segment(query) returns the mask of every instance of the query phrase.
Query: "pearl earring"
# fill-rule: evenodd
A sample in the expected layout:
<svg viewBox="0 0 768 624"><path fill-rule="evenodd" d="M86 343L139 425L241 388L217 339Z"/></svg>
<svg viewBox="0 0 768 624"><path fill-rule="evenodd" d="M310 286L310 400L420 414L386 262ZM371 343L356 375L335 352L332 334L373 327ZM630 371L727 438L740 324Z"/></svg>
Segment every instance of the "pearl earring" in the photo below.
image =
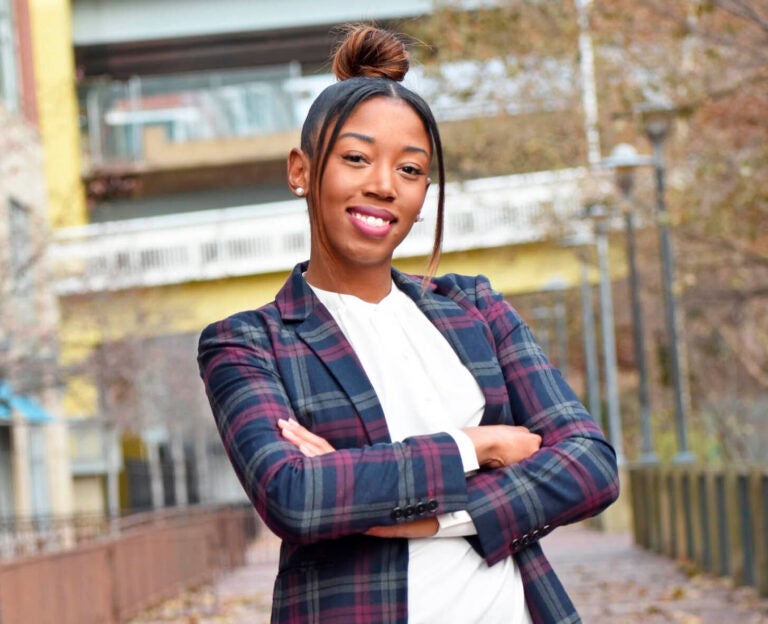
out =
<svg viewBox="0 0 768 624"><path fill-rule="evenodd" d="M303 196L305 192L304 188L299 186L295 188L294 192L297 196L301 197Z"/></svg>

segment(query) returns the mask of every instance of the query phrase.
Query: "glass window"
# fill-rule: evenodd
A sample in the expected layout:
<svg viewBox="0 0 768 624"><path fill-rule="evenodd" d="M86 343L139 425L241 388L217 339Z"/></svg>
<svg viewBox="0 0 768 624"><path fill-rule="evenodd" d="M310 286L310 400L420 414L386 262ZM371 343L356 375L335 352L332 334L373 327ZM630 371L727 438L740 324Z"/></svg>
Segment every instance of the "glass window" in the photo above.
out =
<svg viewBox="0 0 768 624"><path fill-rule="evenodd" d="M20 295L30 295L32 284L32 251L30 211L28 207L13 198L9 198L9 236L10 258L10 276L12 281L14 292Z"/></svg>
<svg viewBox="0 0 768 624"><path fill-rule="evenodd" d="M12 111L16 111L18 103L17 71L14 34L11 6L11 0L0 0L0 97L5 103L6 107Z"/></svg>

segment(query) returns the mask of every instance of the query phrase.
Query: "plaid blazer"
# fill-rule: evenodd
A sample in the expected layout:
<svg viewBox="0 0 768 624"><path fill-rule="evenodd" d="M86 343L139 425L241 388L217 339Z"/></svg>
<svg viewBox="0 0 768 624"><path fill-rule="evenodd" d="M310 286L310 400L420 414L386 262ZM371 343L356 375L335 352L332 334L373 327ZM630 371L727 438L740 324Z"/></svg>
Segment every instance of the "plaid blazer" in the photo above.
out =
<svg viewBox="0 0 768 624"><path fill-rule="evenodd" d="M480 424L506 423L526 426L543 437L541 450L521 463L500 469L482 471L466 479L457 447L448 434L423 435L392 444L380 403L355 354L334 320L304 281L299 264L273 302L255 310L240 313L205 328L199 343L199 366L223 444L246 493L269 528L283 539L274 591L272 621L289 623L407 623L408 541L362 536L368 527L406 522L414 518L466 509L475 523L478 535L467 538L490 566L512 554L521 568L528 607L535 624L572 623L581 621L538 544L539 538L560 525L593 516L619 495L615 454L559 372L551 366L520 317L483 278L449 275L432 279L425 290L420 279L393 271L394 283L411 298L451 344L485 393L486 407ZM309 459L282 438L276 420L291 417L329 441L338 451Z"/></svg>

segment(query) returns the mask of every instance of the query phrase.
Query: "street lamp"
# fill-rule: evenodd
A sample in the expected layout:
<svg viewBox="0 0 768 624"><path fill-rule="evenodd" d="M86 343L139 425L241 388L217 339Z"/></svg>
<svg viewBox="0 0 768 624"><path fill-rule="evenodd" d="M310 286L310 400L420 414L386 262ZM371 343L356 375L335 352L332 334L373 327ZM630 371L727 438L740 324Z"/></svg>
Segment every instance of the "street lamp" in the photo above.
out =
<svg viewBox="0 0 768 624"><path fill-rule="evenodd" d="M634 345L639 378L638 387L639 411L642 439L641 463L654 464L658 462L658 458L654 450L651 426L651 416L642 309L640 298L639 278L637 268L635 237L635 219L632 195L633 193L635 169L640 166L652 165L653 161L650 157L639 155L633 146L623 143L616 146L609 157L602 161L602 166L615 169L616 183L624 200L625 207L624 211L627 245L627 252L630 274L630 287Z"/></svg>
<svg viewBox="0 0 768 624"><path fill-rule="evenodd" d="M583 234L567 237L561 242L561 246L575 248L575 254L579 261L580 267L581 296L583 327L583 336L587 385L587 400L589 412L598 424L602 422L600 395L599 371L595 335L595 329L593 308L592 289L589 276L590 272L590 247L594 246L595 240L592 234L581 233Z"/></svg>
<svg viewBox="0 0 768 624"><path fill-rule="evenodd" d="M553 321L557 351L557 366L560 371L562 376L567 379L569 374L568 365L568 344L565 293L568 288L567 282L561 277L557 276L543 285L542 292L553 293L555 302L549 306L550 316Z"/></svg>
<svg viewBox="0 0 768 624"><path fill-rule="evenodd" d="M585 207L585 217L593 221L600 279L599 288L601 315L606 399L610 441L617 455L617 461L620 466L624 464L623 437L619 401L614 319L608 252L608 222L613 215L604 204L591 204Z"/></svg>
<svg viewBox="0 0 768 624"><path fill-rule="evenodd" d="M665 200L665 174L663 158L663 143L669 134L675 110L667 106L643 105L638 107L645 133L652 145L656 187L656 214L660 240L660 248L662 263L662 276L666 321L669 341L670 365L674 390L675 419L678 442L678 452L674 459L675 463L694 463L695 455L688 449L686 424L687 416L687 380L682 373L679 334L679 325L674 288L674 257L669 227L669 220Z"/></svg>

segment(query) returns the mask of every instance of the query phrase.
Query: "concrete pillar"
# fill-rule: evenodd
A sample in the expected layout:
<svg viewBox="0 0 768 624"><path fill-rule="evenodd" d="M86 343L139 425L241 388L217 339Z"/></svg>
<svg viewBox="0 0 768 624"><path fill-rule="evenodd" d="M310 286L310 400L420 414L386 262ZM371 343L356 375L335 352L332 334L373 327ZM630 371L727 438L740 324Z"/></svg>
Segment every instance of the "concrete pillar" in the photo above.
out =
<svg viewBox="0 0 768 624"><path fill-rule="evenodd" d="M32 515L32 487L29 469L29 445L28 426L19 415L14 414L11 435L11 449L13 484L14 506L17 516L28 517Z"/></svg>
<svg viewBox="0 0 768 624"><path fill-rule="evenodd" d="M164 508L164 496L162 472L160 457L160 447L159 443L153 440L145 440L147 451L147 460L149 468L152 505L153 509L158 510Z"/></svg>
<svg viewBox="0 0 768 624"><path fill-rule="evenodd" d="M57 421L46 426L46 439L49 459L48 464L48 476L51 513L56 516L68 516L74 513L74 494L72 474L70 464L69 431L65 422Z"/></svg>
<svg viewBox="0 0 768 624"><path fill-rule="evenodd" d="M176 506L186 506L188 503L188 498L186 476L186 469L183 437L180 433L176 432L171 434L169 441L170 451L174 469L175 496Z"/></svg>
<svg viewBox="0 0 768 624"><path fill-rule="evenodd" d="M193 445L194 461L197 469L198 489L200 499L200 503L206 503L211 501L213 497L212 492L210 474L211 469L207 450L206 437L203 431L198 430L195 434Z"/></svg>
<svg viewBox="0 0 768 624"><path fill-rule="evenodd" d="M107 511L110 518L118 518L120 511L119 486L119 474L122 463L122 458L120 450L120 438L116 427L112 425L105 425L103 433L104 447L104 451L107 467L106 486Z"/></svg>

